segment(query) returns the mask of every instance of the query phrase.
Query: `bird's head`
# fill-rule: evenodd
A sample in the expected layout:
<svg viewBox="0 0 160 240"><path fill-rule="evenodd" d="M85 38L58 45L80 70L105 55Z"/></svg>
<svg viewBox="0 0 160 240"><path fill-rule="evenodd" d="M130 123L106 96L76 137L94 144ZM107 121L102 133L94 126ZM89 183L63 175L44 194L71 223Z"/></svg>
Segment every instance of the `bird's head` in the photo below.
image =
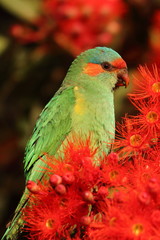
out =
<svg viewBox="0 0 160 240"><path fill-rule="evenodd" d="M95 47L97 48L90 49L84 52L77 57L71 66L70 71L68 71L74 73L74 75L80 76L87 81L96 81L103 84L107 85L111 90L113 90L121 86L123 86L127 87L129 80L127 68L127 66L125 62L118 53L110 48L104 47ZM76 78L79 79L81 78Z"/></svg>

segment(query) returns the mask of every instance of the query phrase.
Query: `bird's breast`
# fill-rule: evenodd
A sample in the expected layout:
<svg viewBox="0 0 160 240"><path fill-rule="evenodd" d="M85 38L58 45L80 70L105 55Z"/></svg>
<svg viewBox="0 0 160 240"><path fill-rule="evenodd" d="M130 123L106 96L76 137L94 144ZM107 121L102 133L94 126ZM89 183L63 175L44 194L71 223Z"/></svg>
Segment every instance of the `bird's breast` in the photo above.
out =
<svg viewBox="0 0 160 240"><path fill-rule="evenodd" d="M91 96L80 93L78 87L75 89L75 103L74 105L71 119L72 119L71 135L75 134L81 137L81 138L92 137L94 141L98 146L103 145L103 148L106 148L107 143L112 141L113 137L114 139L115 125L114 107L113 102L113 95L107 96L109 95L103 96Z"/></svg>

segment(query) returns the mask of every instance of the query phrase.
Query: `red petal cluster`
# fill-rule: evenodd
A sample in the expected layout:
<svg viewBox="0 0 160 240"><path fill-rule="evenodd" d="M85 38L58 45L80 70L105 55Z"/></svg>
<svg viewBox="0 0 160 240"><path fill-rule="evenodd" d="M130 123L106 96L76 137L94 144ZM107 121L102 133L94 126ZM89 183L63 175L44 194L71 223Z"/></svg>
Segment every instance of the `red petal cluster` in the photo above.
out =
<svg viewBox="0 0 160 240"><path fill-rule="evenodd" d="M138 68L140 74L138 78L135 77L134 80L134 93L130 94L129 93L130 98L135 100L142 99L150 98L154 100L159 100L160 94L160 74L157 66L156 65L152 65L152 69L150 70L146 65L145 67L141 66Z"/></svg>
<svg viewBox="0 0 160 240"><path fill-rule="evenodd" d="M147 67L139 68L142 75L139 92L131 95L131 100L139 112L138 116L126 116L123 121L118 127L118 136L113 146L114 151L107 156L97 158L97 149L91 148L91 137L85 142L77 138L70 142L65 146L61 157L46 156L46 160L41 160L47 163L48 178L36 183L28 180L27 187L30 192L29 201L23 212L23 219L25 222L24 230L28 232L28 239L47 240L56 240L60 239L67 240L71 239L98 240L156 240L160 239L160 151L159 137L160 133L159 114L160 116L159 95L155 90L153 95L153 84L159 82L159 75L156 67L153 68L153 73L149 71Z"/></svg>
<svg viewBox="0 0 160 240"><path fill-rule="evenodd" d="M122 124L117 124L117 138L115 142L114 147L115 151L119 154L121 159L129 158L133 155L142 155L151 148L155 146L159 145L160 131L160 74L158 69L156 65L152 67L152 70L149 70L147 66L143 67L139 67L140 77L134 79L134 93L129 94L132 104L136 107L139 112L136 116L128 116L124 117Z"/></svg>
<svg viewBox="0 0 160 240"><path fill-rule="evenodd" d="M127 11L127 7L123 0L99 0L101 1L93 0L88 0L87 2L83 0L78 0L74 1L70 0L63 1L55 0L42 0L42 8L43 16L33 22L33 28L26 27L19 25L14 25L11 30L12 35L18 39L22 43L34 43L32 42L41 43L47 41L49 44L49 41L56 41L60 45L70 51L74 54L78 54L86 49L101 45L107 45L111 43L116 35L121 31L122 25L120 20L124 15Z"/></svg>

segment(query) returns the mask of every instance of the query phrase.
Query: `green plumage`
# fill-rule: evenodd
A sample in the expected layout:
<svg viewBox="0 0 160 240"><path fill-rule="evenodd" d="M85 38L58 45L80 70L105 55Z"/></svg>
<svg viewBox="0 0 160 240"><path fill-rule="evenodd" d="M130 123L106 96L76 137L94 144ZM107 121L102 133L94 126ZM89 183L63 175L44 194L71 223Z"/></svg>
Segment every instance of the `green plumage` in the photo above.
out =
<svg viewBox="0 0 160 240"><path fill-rule="evenodd" d="M90 135L94 145L99 148L99 154L103 152L109 153L110 148L108 144L114 137L115 120L113 98L113 90L117 82L117 70L113 68L112 71L102 70L101 72L101 64L104 62L112 63L117 59L121 59L120 55L111 49L103 47L97 47L97 48L89 50L79 55L72 64L63 82L61 87L56 94L45 107L38 119L31 138L27 145L24 161L24 170L27 182L29 180L36 181L41 179L45 173L40 169L45 163L39 158L45 153L52 155L56 155L64 142L75 134L84 139ZM17 239L17 234L20 230L19 228L24 225L21 219L21 210L27 203L26 192L29 190L25 190L18 206L15 212L15 215L10 226L2 239ZM87 72L85 68L93 68L93 73L99 65L100 72L94 74L90 73L91 69ZM94 65L87 65L91 63Z"/></svg>
<svg viewBox="0 0 160 240"><path fill-rule="evenodd" d="M71 114L73 106L75 99L72 87L64 88L62 87L57 93L55 97L51 99L42 112L37 122L32 136L26 147L26 152L24 160L24 169L26 177L26 180L35 180L40 178L41 173L32 170L34 164L39 164L37 160L44 153L48 153L54 155L59 147L62 143L71 130Z"/></svg>

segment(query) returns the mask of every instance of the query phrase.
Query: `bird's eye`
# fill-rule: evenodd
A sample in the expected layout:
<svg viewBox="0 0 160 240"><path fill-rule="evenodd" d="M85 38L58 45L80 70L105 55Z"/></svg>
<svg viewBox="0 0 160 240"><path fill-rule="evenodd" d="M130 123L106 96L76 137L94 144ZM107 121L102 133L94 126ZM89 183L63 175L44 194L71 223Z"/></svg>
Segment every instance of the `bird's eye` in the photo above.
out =
<svg viewBox="0 0 160 240"><path fill-rule="evenodd" d="M102 68L107 71L111 71L113 67L112 66L111 64L107 62L102 62L104 63L101 63Z"/></svg>

